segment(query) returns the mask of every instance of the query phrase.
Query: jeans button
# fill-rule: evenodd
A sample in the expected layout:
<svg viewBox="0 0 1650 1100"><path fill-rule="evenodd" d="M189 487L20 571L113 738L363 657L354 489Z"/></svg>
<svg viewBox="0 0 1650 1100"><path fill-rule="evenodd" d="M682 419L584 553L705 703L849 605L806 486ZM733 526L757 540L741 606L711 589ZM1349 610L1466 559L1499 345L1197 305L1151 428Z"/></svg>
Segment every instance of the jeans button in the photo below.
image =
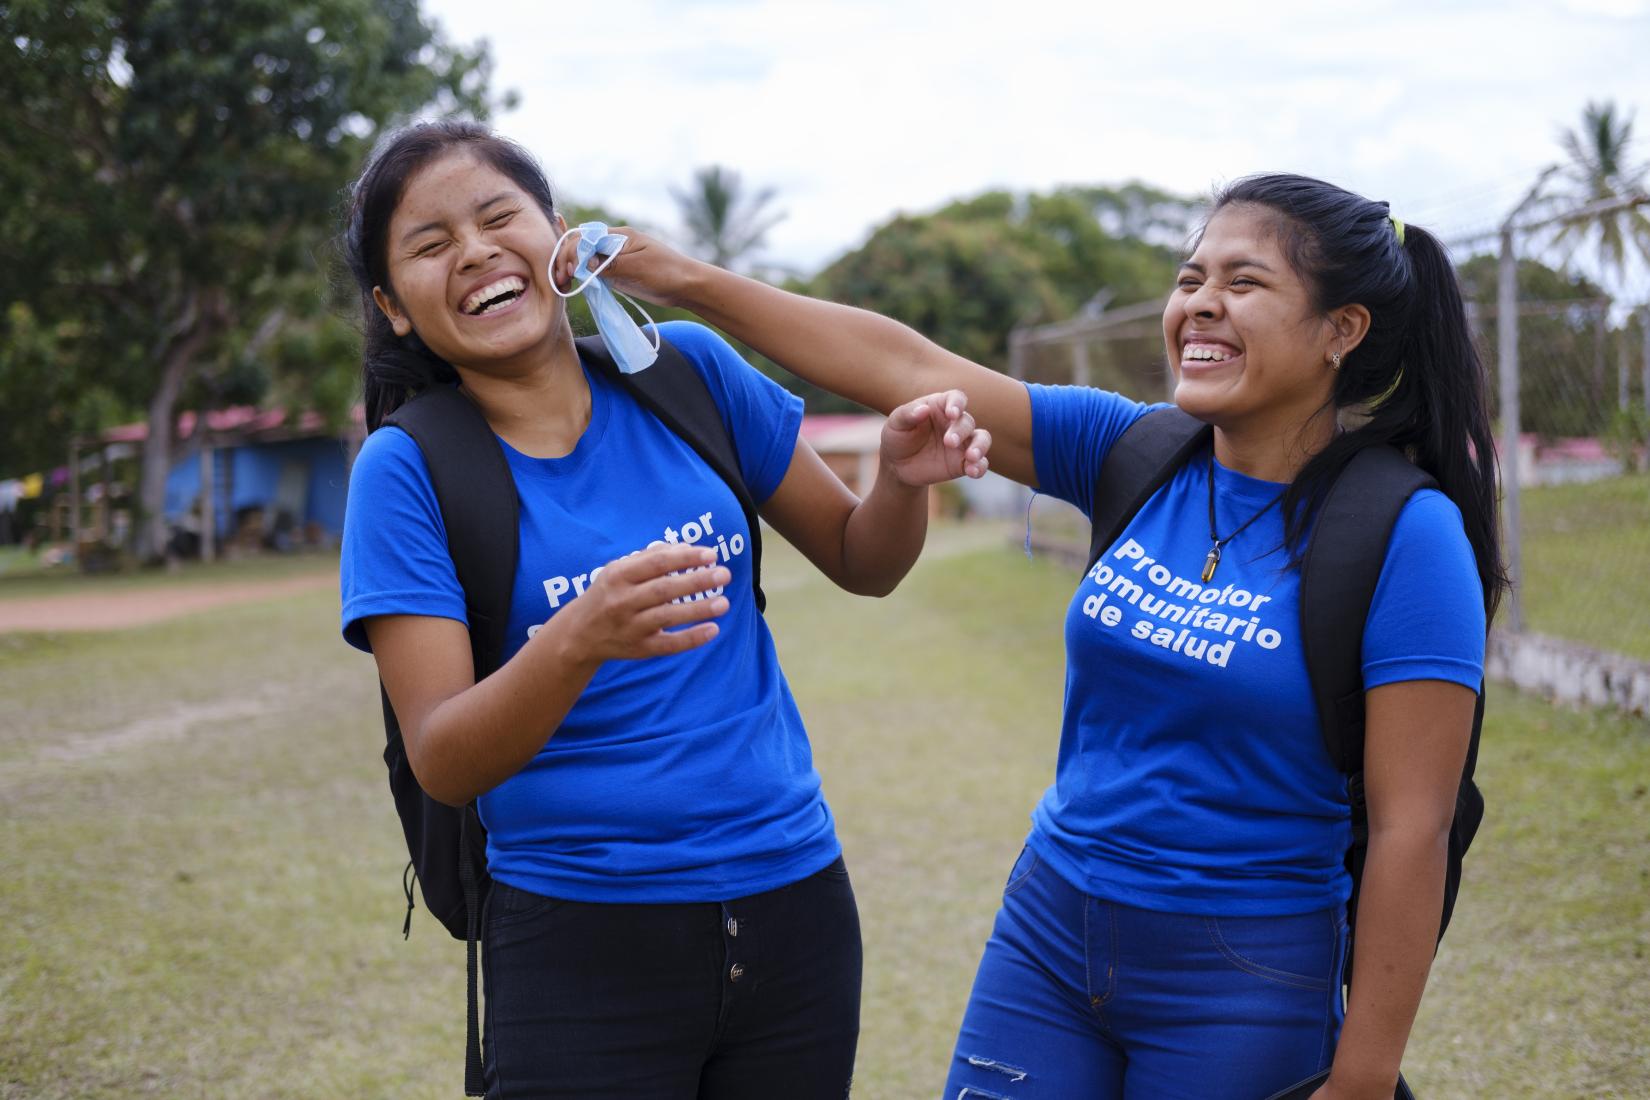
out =
<svg viewBox="0 0 1650 1100"><path fill-rule="evenodd" d="M738 982L744 973L743 965L735 963L729 970L729 978L731 982Z"/></svg>
<svg viewBox="0 0 1650 1100"><path fill-rule="evenodd" d="M727 934L731 937L737 937L738 933L738 922L736 918L729 917L726 923L726 928Z"/></svg>

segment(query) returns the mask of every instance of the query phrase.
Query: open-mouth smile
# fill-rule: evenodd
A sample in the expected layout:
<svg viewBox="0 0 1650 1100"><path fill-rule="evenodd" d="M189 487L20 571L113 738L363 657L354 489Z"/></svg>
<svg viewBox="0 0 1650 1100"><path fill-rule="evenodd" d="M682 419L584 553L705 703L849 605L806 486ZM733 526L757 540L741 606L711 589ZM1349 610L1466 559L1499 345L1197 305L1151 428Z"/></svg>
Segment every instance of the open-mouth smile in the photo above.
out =
<svg viewBox="0 0 1650 1100"><path fill-rule="evenodd" d="M518 276L510 275L495 281L471 293L460 306L460 312L467 316L478 317L489 315L507 309L524 298L527 287L525 280Z"/></svg>

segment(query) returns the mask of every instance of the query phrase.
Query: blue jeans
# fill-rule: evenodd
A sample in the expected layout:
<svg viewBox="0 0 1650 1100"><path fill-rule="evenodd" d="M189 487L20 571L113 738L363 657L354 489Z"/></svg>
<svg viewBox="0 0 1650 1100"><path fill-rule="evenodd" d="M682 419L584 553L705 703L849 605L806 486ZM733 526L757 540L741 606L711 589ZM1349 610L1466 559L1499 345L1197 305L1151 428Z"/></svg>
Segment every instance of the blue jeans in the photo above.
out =
<svg viewBox="0 0 1650 1100"><path fill-rule="evenodd" d="M857 1046L862 947L856 905L845 865L841 860L791 886L722 903L666 904L592 904L545 897L494 882L482 944L485 985L484 1067L489 1100L565 1097L581 1100L839 1100L847 1095Z"/></svg>
<svg viewBox="0 0 1650 1100"><path fill-rule="evenodd" d="M1014 867L967 1006L944 1095L947 1100L1071 1100L1222 1100L1260 1100L1330 1065L1343 1016L1339 979L1347 941L1344 908L1283 917L1210 917L1149 911L1087 897L1025 849Z"/></svg>

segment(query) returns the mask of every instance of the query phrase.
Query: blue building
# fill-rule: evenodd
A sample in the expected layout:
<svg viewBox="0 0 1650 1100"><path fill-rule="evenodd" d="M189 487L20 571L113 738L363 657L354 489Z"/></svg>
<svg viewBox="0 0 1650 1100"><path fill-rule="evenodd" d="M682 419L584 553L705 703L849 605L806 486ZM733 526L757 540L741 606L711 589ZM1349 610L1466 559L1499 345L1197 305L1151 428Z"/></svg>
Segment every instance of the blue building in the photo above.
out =
<svg viewBox="0 0 1650 1100"><path fill-rule="evenodd" d="M343 528L350 458L359 441L359 430L337 432L313 412L292 416L282 409L264 410L242 407L209 412L203 432L196 413L186 412L179 417L176 442L167 479L164 513L168 526L198 535L203 514L210 514L216 544L275 545L284 549L293 544L336 543ZM140 444L147 433L145 425L135 424L103 434L104 445ZM203 509L202 482L210 470L211 506Z"/></svg>

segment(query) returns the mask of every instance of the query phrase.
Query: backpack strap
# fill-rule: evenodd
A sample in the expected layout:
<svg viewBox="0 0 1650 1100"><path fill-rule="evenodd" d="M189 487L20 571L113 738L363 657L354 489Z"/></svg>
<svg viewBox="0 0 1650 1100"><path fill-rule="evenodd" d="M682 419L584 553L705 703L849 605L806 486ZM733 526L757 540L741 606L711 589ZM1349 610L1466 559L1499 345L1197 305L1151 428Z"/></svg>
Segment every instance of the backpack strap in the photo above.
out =
<svg viewBox="0 0 1650 1100"><path fill-rule="evenodd" d="M495 435L476 404L455 387L434 385L389 415L384 423L402 428L420 446L443 517L450 553L464 593L477 681L498 668L503 649L518 555L519 504L514 480Z"/></svg>
<svg viewBox="0 0 1650 1100"><path fill-rule="evenodd" d="M582 360L617 383L680 438L687 443L732 490L746 518L751 550L752 583L758 611L765 611L765 595L760 585L761 561L760 518L753 498L743 478L732 434L702 375L671 342L661 338L658 357L651 367L633 374L620 372L600 335L578 338L574 341Z"/></svg>
<svg viewBox="0 0 1650 1100"><path fill-rule="evenodd" d="M1390 446L1371 446L1357 453L1342 470L1322 503L1302 561L1299 606L1302 640L1326 749L1336 768L1349 776L1362 771L1364 739L1364 697L1362 667L1362 645L1368 614L1398 515L1415 491L1437 485L1431 477Z"/></svg>
<svg viewBox="0 0 1650 1100"><path fill-rule="evenodd" d="M384 422L408 432L422 452L440 508L456 573L464 592L475 675L478 682L500 667L518 558L519 504L515 483L498 440L476 404L453 386L433 386L392 413ZM466 913L467 999L465 1095L484 1095L479 1026L478 951L486 839L474 801L456 810L431 802L426 815L444 810L459 815L457 857ZM385 697L386 724L396 721Z"/></svg>
<svg viewBox="0 0 1650 1100"><path fill-rule="evenodd" d="M1091 538L1087 568L1092 568L1149 498L1177 472L1186 461L1212 438L1212 427L1172 405L1147 412L1131 424L1110 448L1096 477L1091 512Z"/></svg>
<svg viewBox="0 0 1650 1100"><path fill-rule="evenodd" d="M1435 480L1391 446L1374 446L1359 452L1346 465L1323 501L1301 565L1300 602L1301 636L1325 747L1336 768L1347 775L1353 838L1346 859L1354 890L1347 906L1355 941L1358 900L1368 844L1368 822L1363 769L1366 718L1362 668L1362 645L1369 612L1398 516L1416 491L1437 486ZM1481 682L1450 835L1439 937L1450 920L1459 888L1463 855L1483 815L1483 800L1472 780L1484 711L1484 688ZM1353 957L1349 948L1341 978L1350 987Z"/></svg>

